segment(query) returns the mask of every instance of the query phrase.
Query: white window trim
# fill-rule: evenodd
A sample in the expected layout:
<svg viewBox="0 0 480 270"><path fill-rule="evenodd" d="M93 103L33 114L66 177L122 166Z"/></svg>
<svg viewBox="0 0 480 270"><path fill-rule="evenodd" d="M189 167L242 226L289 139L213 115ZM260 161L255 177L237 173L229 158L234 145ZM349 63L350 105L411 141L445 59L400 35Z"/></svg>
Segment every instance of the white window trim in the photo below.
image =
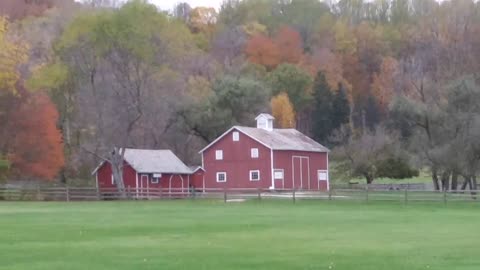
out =
<svg viewBox="0 0 480 270"><path fill-rule="evenodd" d="M260 181L261 177L260 179L260 170L250 170L249 173L249 177L250 181L256 181L254 182L259 181ZM255 173L256 171L258 175L258 179L253 179L252 177L252 173Z"/></svg>
<svg viewBox="0 0 480 270"><path fill-rule="evenodd" d="M277 180L284 180L284 169L274 169L273 171L274 175L274 179ZM282 173L282 177L280 178L276 178L275 175L276 172L280 172Z"/></svg>
<svg viewBox="0 0 480 270"><path fill-rule="evenodd" d="M329 180L328 171L329 170L317 170L317 180L320 181L327 181ZM320 179L320 173L325 173L326 177L326 179Z"/></svg>
<svg viewBox="0 0 480 270"><path fill-rule="evenodd" d="M153 184L158 184L160 180L160 177L152 177L150 182Z"/></svg>
<svg viewBox="0 0 480 270"><path fill-rule="evenodd" d="M259 149L257 148L251 148L251 158L258 159L259 157ZM256 157L254 154L254 149L256 152Z"/></svg>
<svg viewBox="0 0 480 270"><path fill-rule="evenodd" d="M216 175L216 182L222 183L227 182L227 173L225 172L217 172ZM222 174L224 174L224 181L220 181L219 178L219 176Z"/></svg>
<svg viewBox="0 0 480 270"><path fill-rule="evenodd" d="M232 139L234 142L238 142L240 138L239 132L238 131L234 131L232 134Z"/></svg>
<svg viewBox="0 0 480 270"><path fill-rule="evenodd" d="M111 184L114 185L115 185L115 183L113 173L111 175Z"/></svg>
<svg viewBox="0 0 480 270"><path fill-rule="evenodd" d="M218 160L223 160L223 150L216 150L215 153L215 159Z"/></svg>

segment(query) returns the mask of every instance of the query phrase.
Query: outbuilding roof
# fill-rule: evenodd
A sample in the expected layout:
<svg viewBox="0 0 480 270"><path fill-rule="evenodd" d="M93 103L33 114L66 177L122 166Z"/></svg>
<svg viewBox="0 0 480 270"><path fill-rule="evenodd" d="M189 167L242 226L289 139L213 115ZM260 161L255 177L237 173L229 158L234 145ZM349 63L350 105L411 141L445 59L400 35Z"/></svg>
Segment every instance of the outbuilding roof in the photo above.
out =
<svg viewBox="0 0 480 270"><path fill-rule="evenodd" d="M193 173L191 169L187 166L170 150L158 150L138 149L126 148L125 150L124 159L129 165L139 173L161 173L184 174L189 174ZM96 173L97 170L101 167L102 163L94 170L92 174Z"/></svg>
<svg viewBox="0 0 480 270"><path fill-rule="evenodd" d="M166 173L189 174L192 172L171 150L155 150L137 149L133 149L127 148L125 151L125 159L137 172L142 173Z"/></svg>
<svg viewBox="0 0 480 270"><path fill-rule="evenodd" d="M288 150L297 151L320 152L329 152L329 149L317 142L295 129L279 129L267 130L258 128L239 126L234 126L199 152L203 152L227 134L232 130L235 129L241 132L262 144L273 150Z"/></svg>

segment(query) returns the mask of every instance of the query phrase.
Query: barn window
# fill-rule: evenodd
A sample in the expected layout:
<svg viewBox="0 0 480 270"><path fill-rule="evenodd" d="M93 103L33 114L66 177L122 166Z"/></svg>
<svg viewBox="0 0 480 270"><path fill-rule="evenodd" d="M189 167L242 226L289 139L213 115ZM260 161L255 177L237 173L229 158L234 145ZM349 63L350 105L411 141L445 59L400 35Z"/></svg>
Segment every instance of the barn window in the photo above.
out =
<svg viewBox="0 0 480 270"><path fill-rule="evenodd" d="M259 181L260 179L260 171L258 170L250 170L250 181Z"/></svg>
<svg viewBox="0 0 480 270"><path fill-rule="evenodd" d="M282 169L275 169L274 172L274 179L283 180L284 178L284 170Z"/></svg>
<svg viewBox="0 0 480 270"><path fill-rule="evenodd" d="M151 182L153 184L158 184L162 175L159 173L155 173L152 175Z"/></svg>
<svg viewBox="0 0 480 270"><path fill-rule="evenodd" d="M251 148L251 158L258 158L259 156L258 148Z"/></svg>
<svg viewBox="0 0 480 270"><path fill-rule="evenodd" d="M219 182L226 182L227 178L227 176L226 172L217 172L216 177L216 181Z"/></svg>
<svg viewBox="0 0 480 270"><path fill-rule="evenodd" d="M234 133L233 131L232 138L233 136L233 141L239 141L239 132L235 131Z"/></svg>
<svg viewBox="0 0 480 270"><path fill-rule="evenodd" d="M328 172L325 170L318 170L318 180L327 181L328 179Z"/></svg>
<svg viewBox="0 0 480 270"><path fill-rule="evenodd" d="M223 150L216 150L215 154L216 160L223 160Z"/></svg>

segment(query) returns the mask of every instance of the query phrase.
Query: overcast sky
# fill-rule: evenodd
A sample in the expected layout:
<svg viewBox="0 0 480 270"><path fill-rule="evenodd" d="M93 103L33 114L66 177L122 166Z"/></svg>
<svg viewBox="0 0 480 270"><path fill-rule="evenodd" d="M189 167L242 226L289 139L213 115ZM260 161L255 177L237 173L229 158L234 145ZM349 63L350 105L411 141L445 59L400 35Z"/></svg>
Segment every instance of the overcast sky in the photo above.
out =
<svg viewBox="0 0 480 270"><path fill-rule="evenodd" d="M151 2L155 4L164 10L171 10L177 3L181 2L185 2L189 4L193 7L202 6L214 7L218 10L222 1L223 0L148 0Z"/></svg>

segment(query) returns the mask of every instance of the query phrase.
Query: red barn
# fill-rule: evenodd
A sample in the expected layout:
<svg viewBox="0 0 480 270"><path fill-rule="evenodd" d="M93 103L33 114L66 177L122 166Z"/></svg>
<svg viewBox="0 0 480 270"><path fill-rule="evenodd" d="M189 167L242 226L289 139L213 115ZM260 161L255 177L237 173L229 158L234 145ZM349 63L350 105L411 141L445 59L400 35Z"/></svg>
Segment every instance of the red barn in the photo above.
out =
<svg viewBox="0 0 480 270"><path fill-rule="evenodd" d="M202 166L204 170L204 182L206 188L258 188L281 189L322 190L329 190L328 154L329 150L309 137L294 129L273 129L273 117L268 114L261 114L256 118L257 128L238 126L234 126L200 151L202 158Z"/></svg>
<svg viewBox="0 0 480 270"><path fill-rule="evenodd" d="M123 177L126 188L139 189L162 188L163 191L167 191L183 189L186 193L191 186L193 182L202 183L203 171L198 169L193 170L188 167L170 150L155 150L133 149L126 149L124 156L125 163L123 169ZM116 187L113 181L112 169L109 162L102 162L93 172L96 178L97 187L101 190ZM140 191L137 190L137 197ZM196 180L197 177L201 180Z"/></svg>

